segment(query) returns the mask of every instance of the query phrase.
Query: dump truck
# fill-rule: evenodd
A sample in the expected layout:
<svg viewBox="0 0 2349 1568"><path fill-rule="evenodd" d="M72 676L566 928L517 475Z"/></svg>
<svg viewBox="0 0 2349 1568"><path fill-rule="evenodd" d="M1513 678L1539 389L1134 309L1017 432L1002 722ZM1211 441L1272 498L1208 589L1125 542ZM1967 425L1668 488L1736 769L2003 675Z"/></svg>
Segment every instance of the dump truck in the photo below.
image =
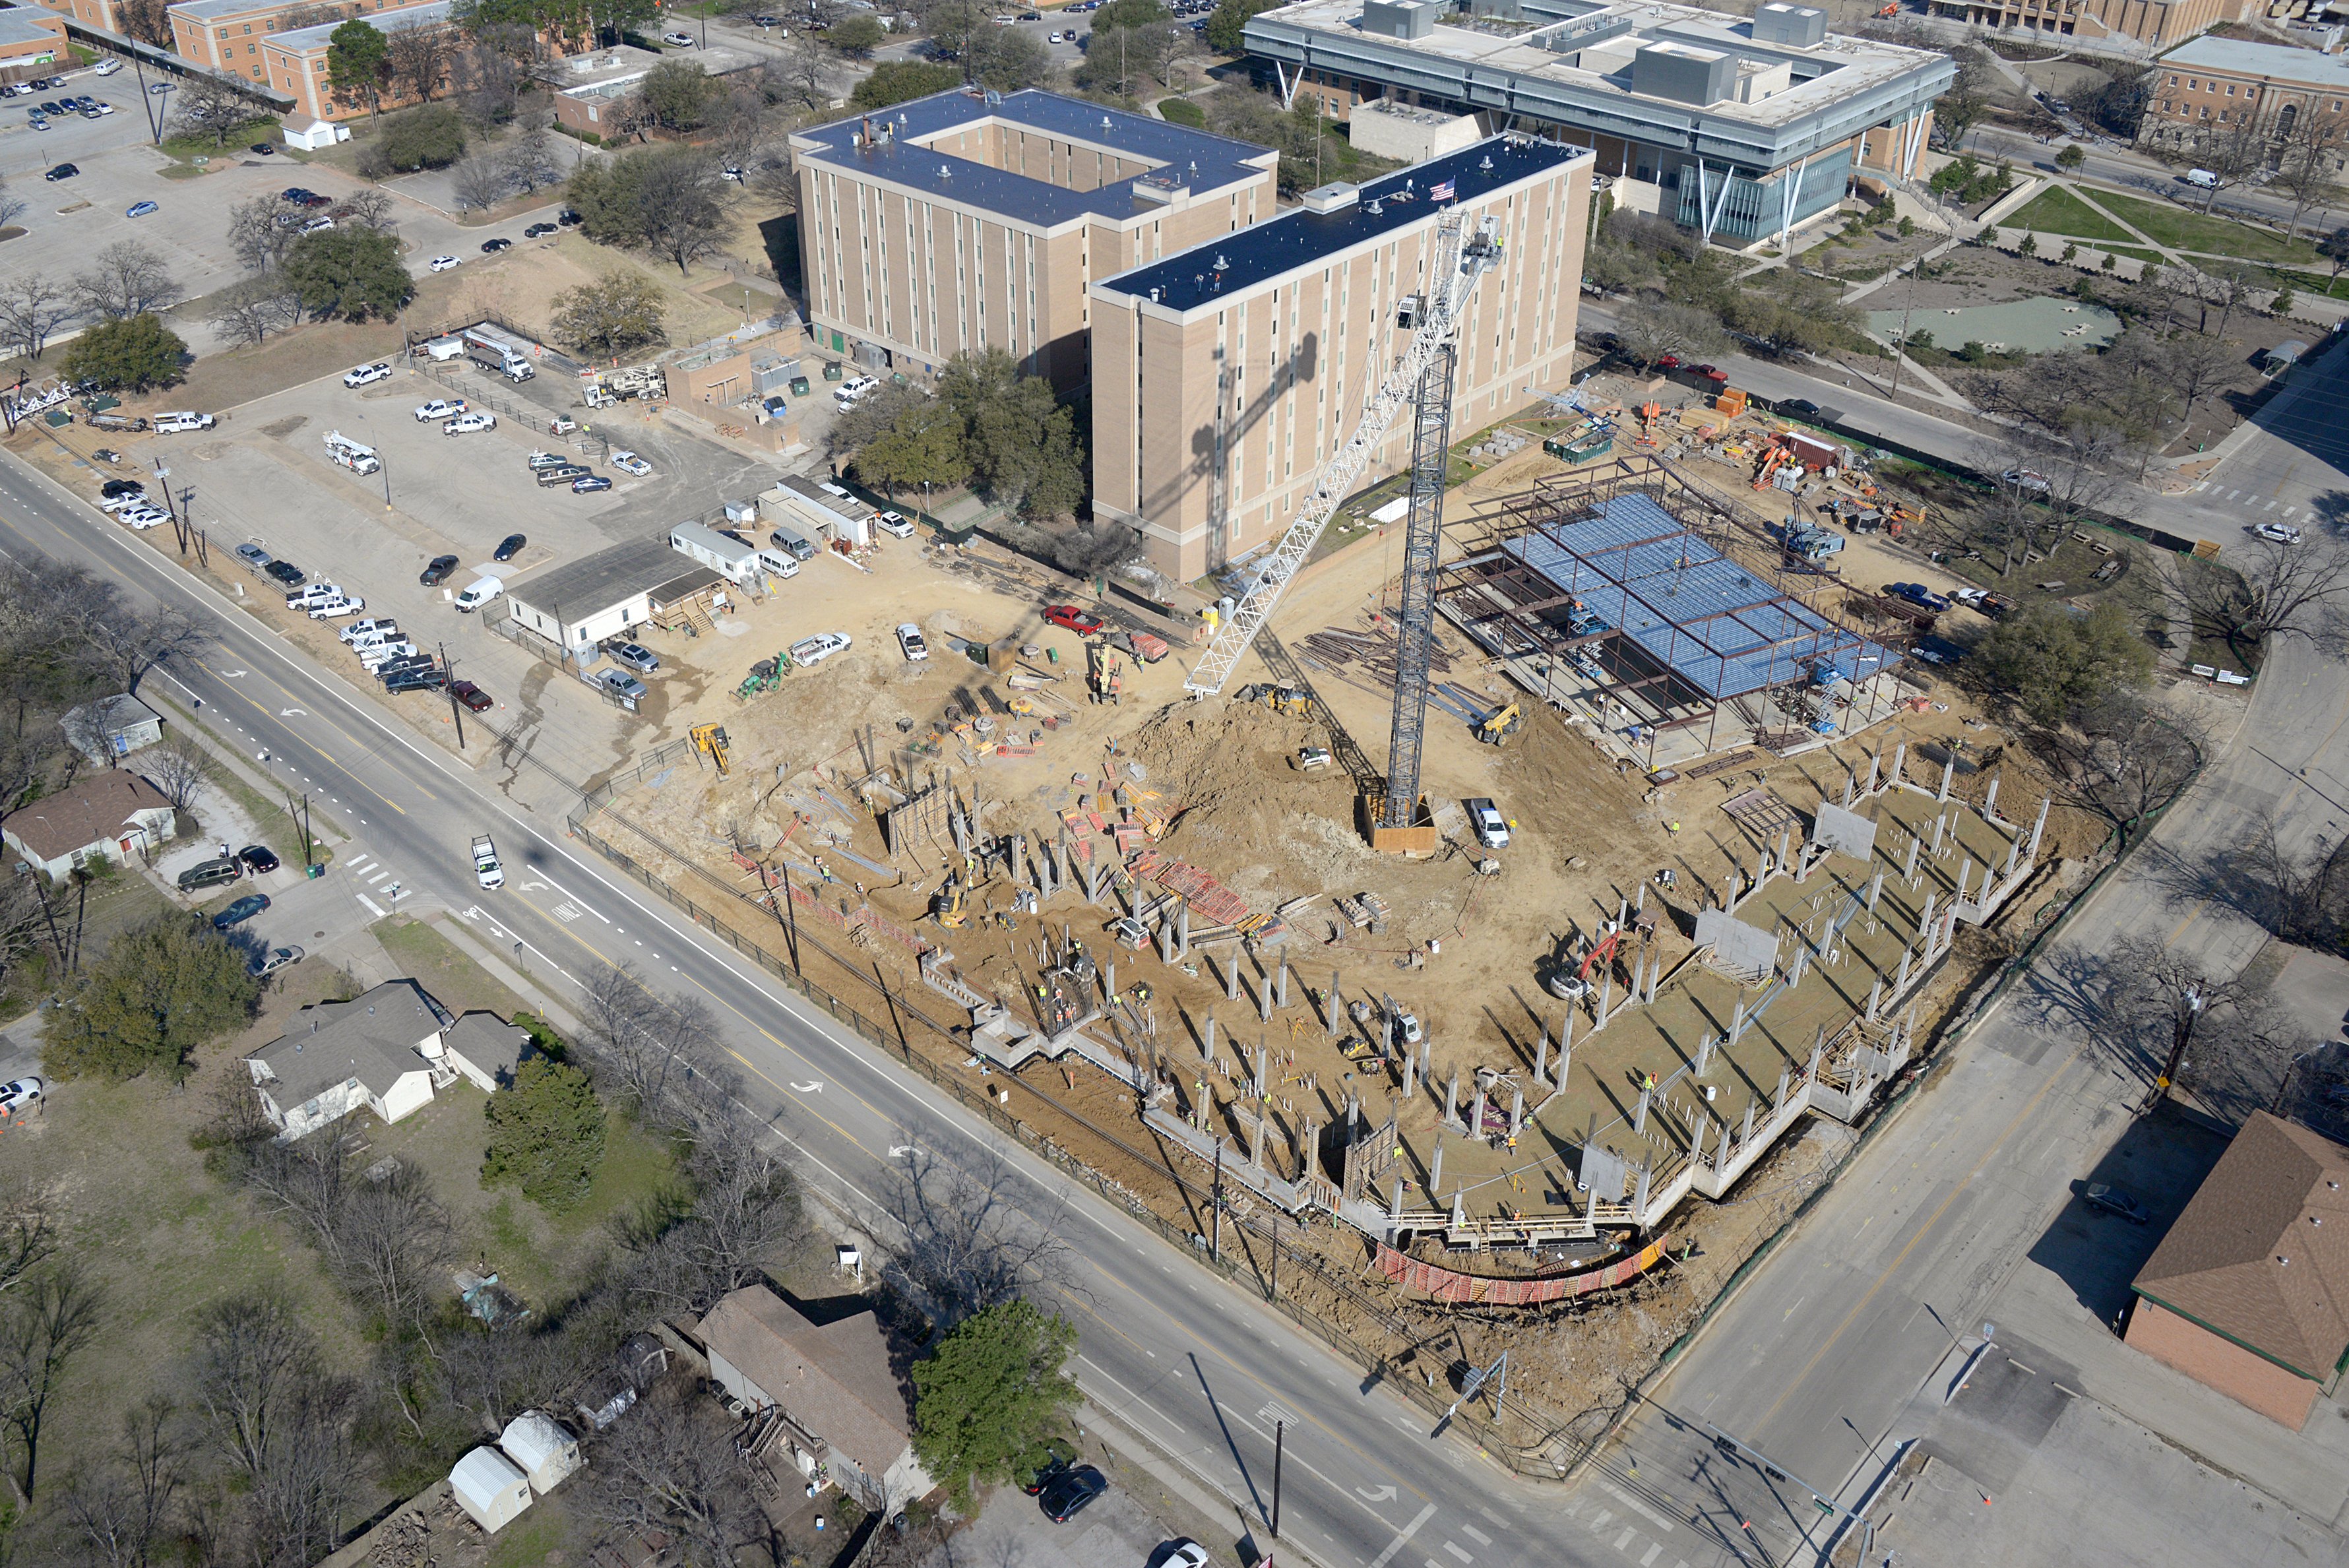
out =
<svg viewBox="0 0 2349 1568"><path fill-rule="evenodd" d="M471 851L474 868L479 884L485 889L495 889L503 886L504 874L490 835L475 835L471 841Z"/></svg>

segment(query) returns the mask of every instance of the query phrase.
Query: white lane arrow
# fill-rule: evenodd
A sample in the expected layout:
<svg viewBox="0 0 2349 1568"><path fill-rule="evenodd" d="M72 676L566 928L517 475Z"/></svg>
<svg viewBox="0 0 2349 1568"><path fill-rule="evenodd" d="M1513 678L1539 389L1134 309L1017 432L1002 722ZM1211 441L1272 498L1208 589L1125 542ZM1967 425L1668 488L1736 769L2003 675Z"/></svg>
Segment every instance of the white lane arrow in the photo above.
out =
<svg viewBox="0 0 2349 1568"><path fill-rule="evenodd" d="M280 717L294 717L298 716L306 717L306 711L299 708L290 708L281 709Z"/></svg>
<svg viewBox="0 0 2349 1568"><path fill-rule="evenodd" d="M821 1092L823 1087L823 1083L819 1080L806 1084L792 1083L789 1086L796 1092L805 1093Z"/></svg>
<svg viewBox="0 0 2349 1568"><path fill-rule="evenodd" d="M248 673L244 670L237 669L219 672L222 678L242 678Z"/></svg>
<svg viewBox="0 0 2349 1568"><path fill-rule="evenodd" d="M554 891L551 884L542 881L532 880L524 882L522 885L522 891L536 891L540 890Z"/></svg>
<svg viewBox="0 0 2349 1568"><path fill-rule="evenodd" d="M915 1146L907 1145L897 1145L889 1147L888 1153L892 1159L905 1157L915 1151Z"/></svg>
<svg viewBox="0 0 2349 1568"><path fill-rule="evenodd" d="M1385 1485L1375 1489L1355 1488L1358 1496L1370 1502L1381 1502L1394 1500L1397 1496L1397 1489L1392 1485Z"/></svg>

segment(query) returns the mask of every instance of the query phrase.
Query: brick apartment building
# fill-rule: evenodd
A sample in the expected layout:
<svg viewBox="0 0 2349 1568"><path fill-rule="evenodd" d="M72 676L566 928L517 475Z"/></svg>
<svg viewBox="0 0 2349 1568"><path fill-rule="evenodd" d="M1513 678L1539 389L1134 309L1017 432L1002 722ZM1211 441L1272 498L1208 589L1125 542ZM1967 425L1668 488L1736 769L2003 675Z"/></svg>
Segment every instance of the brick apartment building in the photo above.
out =
<svg viewBox="0 0 2349 1568"><path fill-rule="evenodd" d="M1992 29L2019 29L2053 36L2098 40L2127 39L2157 47L2193 37L2220 24L2243 21L2258 14L2256 0L1932 0L1931 15Z"/></svg>
<svg viewBox="0 0 2349 1568"><path fill-rule="evenodd" d="M386 0L181 0L167 9L174 52L191 61L258 80L264 79L261 42L285 29L285 19L300 15L315 19L322 13L339 13L338 19L397 7Z"/></svg>
<svg viewBox="0 0 2349 1568"><path fill-rule="evenodd" d="M327 55L332 34L342 23L338 20L272 34L260 39L263 83L295 100L295 116L305 114L328 122L367 114L371 106L365 97L337 97L329 81ZM361 17L387 36L409 27L450 27L451 0L433 0L428 4L371 11ZM399 96L388 89L380 105L388 109L416 101L414 95ZM445 73L433 90L435 95L447 89L450 84Z"/></svg>
<svg viewBox="0 0 2349 1568"><path fill-rule="evenodd" d="M1570 371L1593 164L1590 150L1521 137L1493 138L1359 187L1324 187L1301 208L1091 285L1095 518L1134 527L1153 564L1177 580L1198 578L1284 532L1322 469L1350 437L1377 384L1409 340L1398 311L1406 297L1434 286L1440 215L1495 216L1504 255L1471 297L1461 328L1453 428L1464 433L1524 403L1527 386L1563 387ZM1401 418L1376 451L1364 479L1399 470L1408 460L1412 422Z"/></svg>
<svg viewBox="0 0 2349 1568"><path fill-rule="evenodd" d="M1032 90L1000 96L955 90L793 134L791 141L801 187L800 226L812 328L820 344L868 367L929 373L960 352L1004 348L1066 392L1087 380L1088 283L1239 228L1273 212L1276 152L1081 100Z"/></svg>
<svg viewBox="0 0 2349 1568"><path fill-rule="evenodd" d="M2301 1127L2260 1111L2247 1120L2131 1284L2136 1299L2125 1342L2177 1370L2296 1430L2303 1427L2320 1398L2336 1393L2349 1362L2349 1150Z"/></svg>
<svg viewBox="0 0 2349 1568"><path fill-rule="evenodd" d="M0 6L0 82L16 83L46 73L48 67L68 58L63 19L36 6Z"/></svg>
<svg viewBox="0 0 2349 1568"><path fill-rule="evenodd" d="M2288 137L2312 119L2318 120L2317 133L2343 146L2333 165L2339 171L2349 156L2349 57L2289 46L2209 37L2196 39L2161 57L2138 138L2141 142L2190 146L2196 139L2250 124L2273 140Z"/></svg>

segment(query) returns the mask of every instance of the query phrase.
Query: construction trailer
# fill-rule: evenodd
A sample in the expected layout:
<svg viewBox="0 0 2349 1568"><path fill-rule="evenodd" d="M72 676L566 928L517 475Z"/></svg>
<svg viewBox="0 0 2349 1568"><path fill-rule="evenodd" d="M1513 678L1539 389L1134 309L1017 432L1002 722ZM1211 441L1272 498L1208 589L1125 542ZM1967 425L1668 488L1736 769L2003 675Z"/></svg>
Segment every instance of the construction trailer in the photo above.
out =
<svg viewBox="0 0 2349 1568"><path fill-rule="evenodd" d="M1905 696L1892 673L1902 655L1832 616L1822 607L1833 585L1797 568L1763 527L1690 485L1663 459L1633 454L1599 472L1556 477L1502 511L1459 522L1438 595L1444 614L1504 664L1520 685L1557 708L1579 708L1650 769L1749 743L1787 752L1889 717Z"/></svg>

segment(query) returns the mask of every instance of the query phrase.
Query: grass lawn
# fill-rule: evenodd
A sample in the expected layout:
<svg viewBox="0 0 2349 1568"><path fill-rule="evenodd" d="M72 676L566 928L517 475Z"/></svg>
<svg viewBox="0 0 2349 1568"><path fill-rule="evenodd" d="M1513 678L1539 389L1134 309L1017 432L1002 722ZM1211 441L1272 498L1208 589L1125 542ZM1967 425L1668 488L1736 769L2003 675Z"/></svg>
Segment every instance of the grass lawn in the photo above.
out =
<svg viewBox="0 0 2349 1568"><path fill-rule="evenodd" d="M1200 129L1206 129L1206 118L1202 108L1186 98L1179 97L1169 97L1159 100L1155 106L1160 118L1167 121Z"/></svg>
<svg viewBox="0 0 2349 1568"><path fill-rule="evenodd" d="M2317 260L2313 247L2267 229L2189 211L2165 202L2099 191L2096 202L2157 242L2181 250L2254 261L2310 263Z"/></svg>
<svg viewBox="0 0 2349 1568"><path fill-rule="evenodd" d="M376 923L371 930L386 951L402 967L402 971L454 1014L483 1008L509 1020L528 1009L523 1003L428 923L397 914Z"/></svg>
<svg viewBox="0 0 2349 1568"><path fill-rule="evenodd" d="M231 131L223 141L210 134L166 137L159 150L176 160L189 160L201 157L215 161L236 157L247 145L263 142L276 143L281 139L281 122L274 115L251 120Z"/></svg>
<svg viewBox="0 0 2349 1568"><path fill-rule="evenodd" d="M2133 236L2065 188L2051 186L2002 222L2001 227L2015 227L2103 242L2127 242Z"/></svg>
<svg viewBox="0 0 2349 1568"><path fill-rule="evenodd" d="M2333 278L2323 273L2309 273L2272 267L2268 269L2271 278L2277 284L2289 286L2302 294L2349 299L2349 274Z"/></svg>

